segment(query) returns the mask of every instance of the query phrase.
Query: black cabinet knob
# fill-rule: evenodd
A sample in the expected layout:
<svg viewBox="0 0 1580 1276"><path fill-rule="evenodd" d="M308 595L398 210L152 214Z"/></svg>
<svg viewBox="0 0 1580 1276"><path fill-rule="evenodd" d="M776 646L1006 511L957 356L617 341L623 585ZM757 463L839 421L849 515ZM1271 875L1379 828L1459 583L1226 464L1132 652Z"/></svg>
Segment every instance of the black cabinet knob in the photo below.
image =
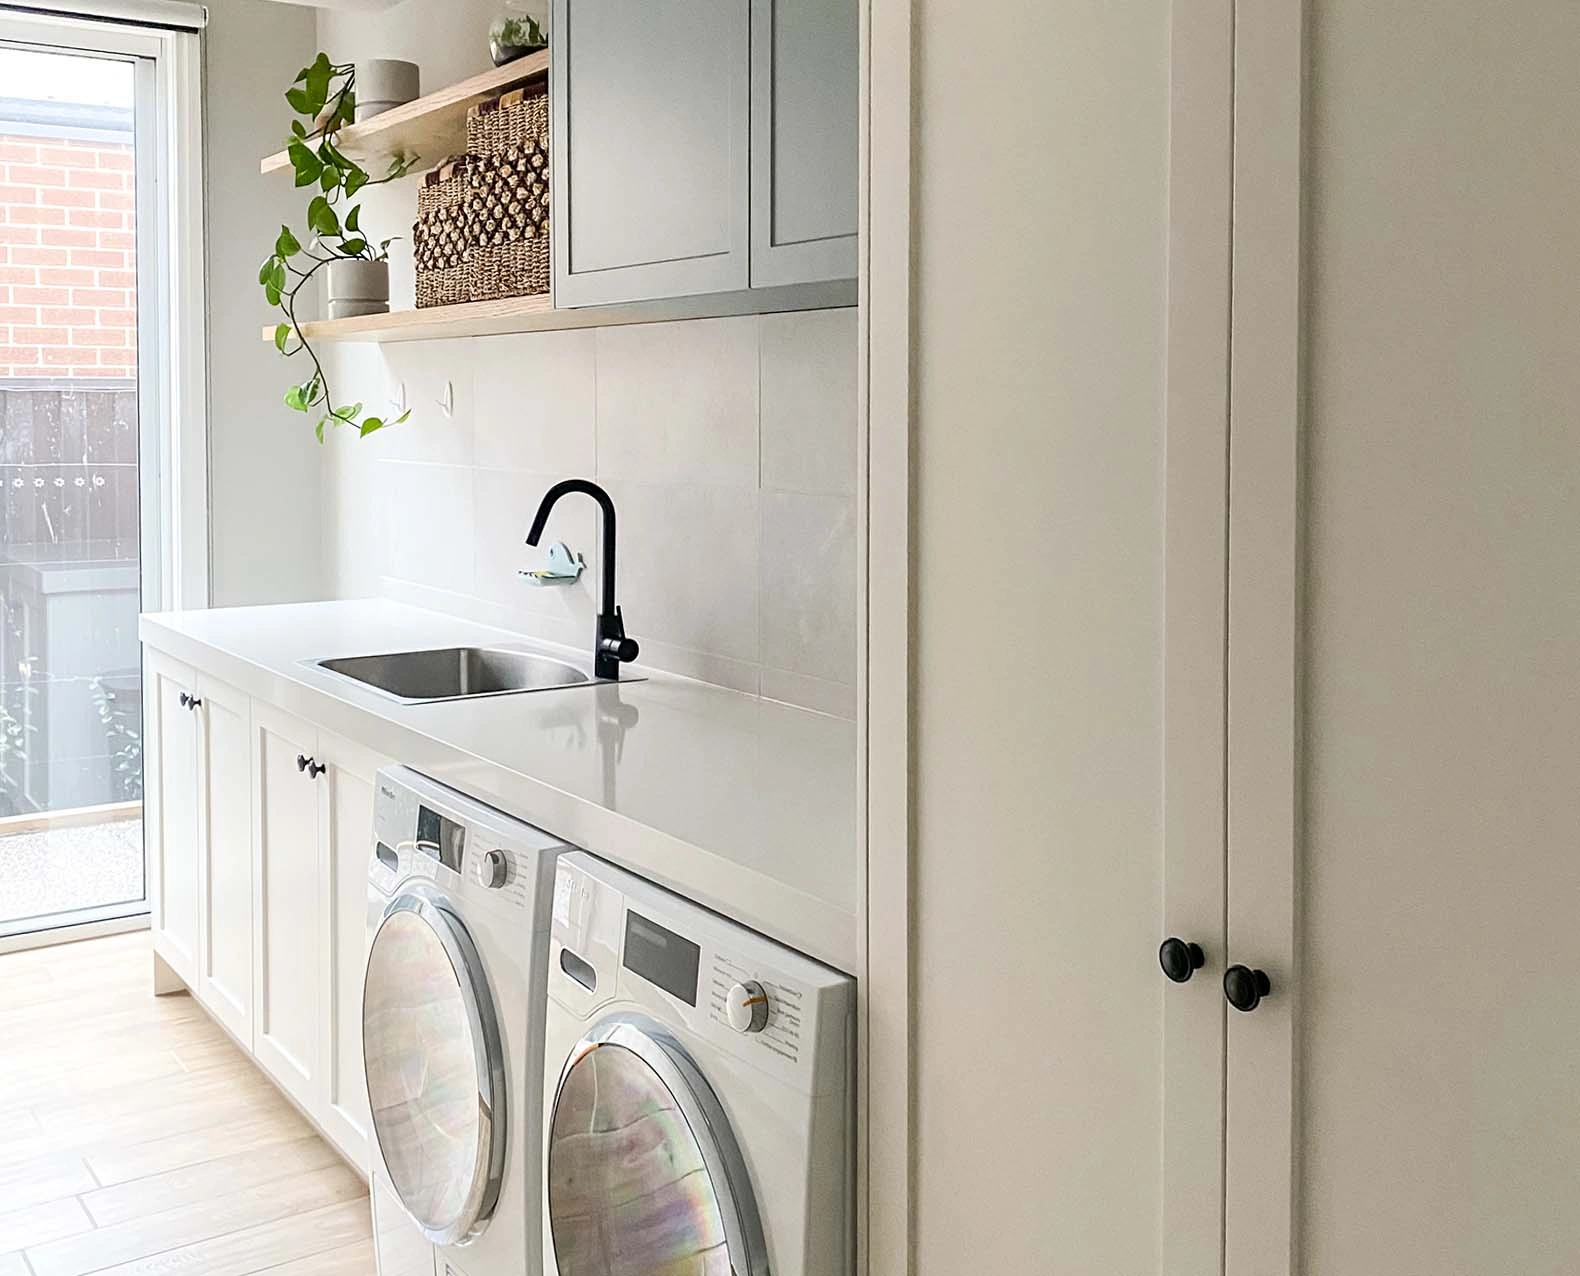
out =
<svg viewBox="0 0 1580 1276"><path fill-rule="evenodd" d="M182 691L179 696L179 702L183 708L190 710L196 710L202 703L201 699Z"/></svg>
<svg viewBox="0 0 1580 1276"><path fill-rule="evenodd" d="M1264 971L1237 964L1226 969L1223 980L1224 993L1229 1004L1239 1011L1248 1012L1254 1011L1271 991L1270 979Z"/></svg>
<svg viewBox="0 0 1580 1276"><path fill-rule="evenodd" d="M1201 969L1205 962L1204 952L1198 944L1171 937L1162 942L1158 954L1159 962L1163 972L1170 981L1183 984L1189 981L1196 970Z"/></svg>
<svg viewBox="0 0 1580 1276"><path fill-rule="evenodd" d="M296 760L299 771L305 773L310 778L315 780L327 769L326 765L317 763L315 759L299 754Z"/></svg>

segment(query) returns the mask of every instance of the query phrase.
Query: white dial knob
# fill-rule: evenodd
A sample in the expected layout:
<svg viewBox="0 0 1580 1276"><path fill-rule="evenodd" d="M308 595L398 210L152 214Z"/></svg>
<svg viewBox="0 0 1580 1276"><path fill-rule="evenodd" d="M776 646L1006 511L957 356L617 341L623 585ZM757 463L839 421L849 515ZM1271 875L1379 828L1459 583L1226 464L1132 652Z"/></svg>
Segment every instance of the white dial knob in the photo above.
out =
<svg viewBox="0 0 1580 1276"><path fill-rule="evenodd" d="M726 997L727 1016L731 1027L738 1032L752 1034L761 1032L768 1023L770 1008L768 995L762 985L755 981L744 981L733 985Z"/></svg>
<svg viewBox="0 0 1580 1276"><path fill-rule="evenodd" d="M489 889L498 889L504 885L508 877L508 859L504 852L496 849L488 851L484 856L480 865L479 874L482 885Z"/></svg>

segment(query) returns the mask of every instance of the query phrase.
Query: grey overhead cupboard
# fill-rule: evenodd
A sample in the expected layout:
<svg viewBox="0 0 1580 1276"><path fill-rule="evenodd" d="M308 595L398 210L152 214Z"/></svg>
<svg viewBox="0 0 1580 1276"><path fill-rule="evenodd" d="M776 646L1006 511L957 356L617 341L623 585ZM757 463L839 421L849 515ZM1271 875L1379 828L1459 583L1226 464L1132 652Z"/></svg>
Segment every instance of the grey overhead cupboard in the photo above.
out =
<svg viewBox="0 0 1580 1276"><path fill-rule="evenodd" d="M858 12L852 0L655 0L636 6L621 0L554 0L551 74L555 301L559 307L598 305L852 279L856 274L857 190Z"/></svg>

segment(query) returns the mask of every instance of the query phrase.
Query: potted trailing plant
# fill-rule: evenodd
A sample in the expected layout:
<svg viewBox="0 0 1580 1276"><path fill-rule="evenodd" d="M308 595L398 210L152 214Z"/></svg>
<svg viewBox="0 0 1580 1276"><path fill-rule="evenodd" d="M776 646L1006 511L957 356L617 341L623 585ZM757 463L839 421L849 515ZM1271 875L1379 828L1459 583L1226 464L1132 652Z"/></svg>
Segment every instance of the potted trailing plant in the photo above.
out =
<svg viewBox="0 0 1580 1276"><path fill-rule="evenodd" d="M361 226L362 205L353 202L360 191L404 177L415 161L395 159L381 177L373 178L336 144L336 133L355 117L355 66L335 63L321 51L315 61L299 73L285 97L299 118L292 120L287 152L298 188L314 188L302 235L283 224L271 254L263 262L258 277L270 306L281 310L284 319L274 328L275 347L288 358L305 353L312 367L309 376L285 392L286 406L305 414L318 413L315 432L322 443L327 427L354 426L362 437L406 419L407 413L392 421L364 413L362 404L337 402L323 365L304 332L296 311L302 291L323 271L328 271L332 318L388 309L388 239L373 241Z"/></svg>
<svg viewBox="0 0 1580 1276"><path fill-rule="evenodd" d="M490 29L490 53L495 66L502 66L529 53L548 47L548 35L536 17L523 11L506 13L493 23Z"/></svg>

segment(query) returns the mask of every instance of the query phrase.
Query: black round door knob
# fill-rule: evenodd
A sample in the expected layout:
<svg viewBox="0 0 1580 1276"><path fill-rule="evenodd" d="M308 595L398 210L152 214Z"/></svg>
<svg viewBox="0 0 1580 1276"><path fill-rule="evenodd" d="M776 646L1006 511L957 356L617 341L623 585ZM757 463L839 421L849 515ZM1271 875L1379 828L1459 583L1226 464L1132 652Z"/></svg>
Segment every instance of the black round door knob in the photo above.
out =
<svg viewBox="0 0 1580 1276"><path fill-rule="evenodd" d="M1160 966L1168 979L1176 983L1187 983L1197 969L1201 969L1205 962L1204 952L1200 946L1171 936L1161 944L1158 954Z"/></svg>
<svg viewBox="0 0 1580 1276"><path fill-rule="evenodd" d="M1253 1012L1271 991L1270 979L1264 971L1236 964L1225 970L1223 985L1226 998L1230 1005L1242 1012Z"/></svg>

